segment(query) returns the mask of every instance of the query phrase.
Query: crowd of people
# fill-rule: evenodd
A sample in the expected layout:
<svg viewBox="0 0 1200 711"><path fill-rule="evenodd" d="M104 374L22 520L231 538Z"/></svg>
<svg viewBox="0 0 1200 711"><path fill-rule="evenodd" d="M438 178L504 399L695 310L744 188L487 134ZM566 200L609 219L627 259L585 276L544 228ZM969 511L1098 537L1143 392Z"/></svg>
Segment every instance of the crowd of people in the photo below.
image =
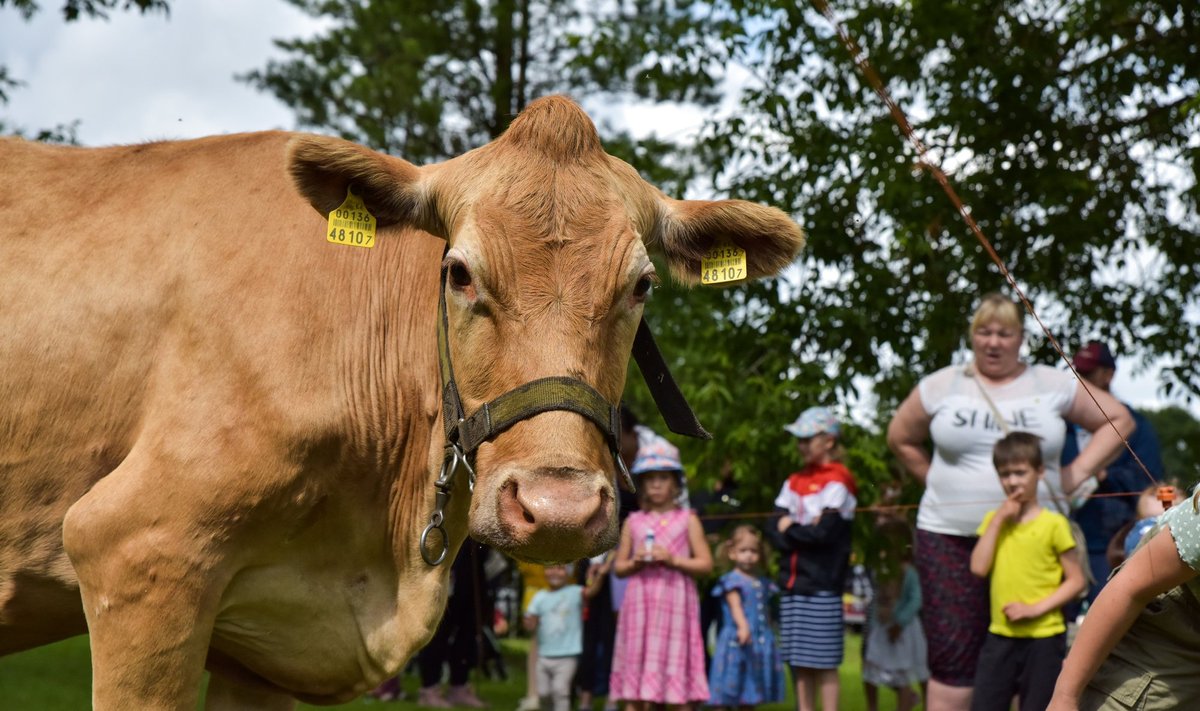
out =
<svg viewBox="0 0 1200 711"><path fill-rule="evenodd" d="M863 634L862 679L869 709L878 708L881 687L895 694L897 709L953 710L1175 708L1200 700L1200 580L1200 495L1167 497L1154 428L1108 391L1117 362L1103 343L1090 342L1073 357L1074 373L1023 361L1023 310L1004 295L984 296L969 326L972 360L928 374L898 408L887 429L887 445L923 491L914 522L898 510L876 510L873 515L872 597ZM798 711L838 709L845 628L843 601L852 553L852 524L858 505L858 484L842 460L841 423L832 408L810 406L782 430L794 439L801 468L783 481L767 522L714 527L696 513L715 503L737 510L737 484L726 467L712 490L689 493L678 448L624 411L621 455L638 486L621 502L622 527L617 549L574 566L523 566L523 628L531 635L528 687L518 711L589 709L600 699L625 711L710 706L743 709L783 700L789 675ZM461 620L484 620L478 598L457 600L464 586L454 585L447 617L419 661L423 707L484 706L466 683L465 666L480 660L462 641ZM478 572L479 551L467 545L454 568L454 581ZM394 682L374 692L383 699L400 693ZM767 575L768 546L777 556L776 576ZM1068 625L1083 620L1068 654ZM444 663L450 673L448 691L440 691Z"/></svg>

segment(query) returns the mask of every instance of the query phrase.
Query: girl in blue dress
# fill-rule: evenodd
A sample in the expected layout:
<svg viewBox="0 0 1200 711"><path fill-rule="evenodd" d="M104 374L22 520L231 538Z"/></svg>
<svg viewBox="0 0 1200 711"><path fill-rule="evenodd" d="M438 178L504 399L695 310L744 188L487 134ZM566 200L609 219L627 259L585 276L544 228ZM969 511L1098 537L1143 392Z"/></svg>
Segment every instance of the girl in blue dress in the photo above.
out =
<svg viewBox="0 0 1200 711"><path fill-rule="evenodd" d="M784 700L784 686L781 662L768 616L769 598L779 591L769 579L762 577L760 566L765 554L762 534L753 526L741 524L719 548L718 559L728 559L734 568L721 577L713 588L712 595L722 598L722 620L712 661L709 678L711 694L709 705L742 709L749 709L758 704L777 702Z"/></svg>

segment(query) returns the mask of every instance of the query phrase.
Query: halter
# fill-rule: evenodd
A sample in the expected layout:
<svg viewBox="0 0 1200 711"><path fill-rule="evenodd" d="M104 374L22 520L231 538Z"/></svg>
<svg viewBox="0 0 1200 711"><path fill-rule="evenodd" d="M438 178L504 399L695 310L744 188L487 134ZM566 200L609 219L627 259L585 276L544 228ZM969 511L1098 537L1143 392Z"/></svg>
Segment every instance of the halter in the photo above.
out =
<svg viewBox="0 0 1200 711"><path fill-rule="evenodd" d="M594 423L604 436L614 459L619 485L632 492L634 488L632 478L619 454L620 432L620 414L618 406L606 400L595 388L580 380L565 376L552 376L531 381L484 403L468 417L458 392L448 342L448 317L445 294L448 269L443 266L440 279L437 335L445 442L441 470L434 485L436 490L434 510L420 537L420 552L426 563L436 566L447 556L449 540L444 527L444 510L449 501L455 475L460 468L465 468L469 476L469 487L472 491L476 476L472 463L477 448L520 421L548 411L563 410L577 413ZM702 439L711 439L711 435L699 423L673 379L643 317L636 332L632 353L668 426L673 432ZM430 551L428 538L432 531L438 531L441 541L440 550Z"/></svg>

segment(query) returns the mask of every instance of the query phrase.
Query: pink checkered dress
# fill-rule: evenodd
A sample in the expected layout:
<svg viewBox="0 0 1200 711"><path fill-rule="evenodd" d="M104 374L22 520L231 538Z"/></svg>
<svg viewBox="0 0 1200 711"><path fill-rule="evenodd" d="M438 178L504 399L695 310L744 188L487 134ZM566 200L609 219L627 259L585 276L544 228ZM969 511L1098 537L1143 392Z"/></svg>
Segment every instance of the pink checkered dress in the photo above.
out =
<svg viewBox="0 0 1200 711"><path fill-rule="evenodd" d="M691 577L679 571L659 565L650 565L630 577L619 614L610 684L610 698L627 701L645 701L676 704L708 700L709 695L702 638L699 623L699 602L696 584ZM655 543L665 546L674 556L689 556L690 550L687 533L690 510L678 509L669 513L633 512L627 520L636 556L642 551L649 530L655 530Z"/></svg>

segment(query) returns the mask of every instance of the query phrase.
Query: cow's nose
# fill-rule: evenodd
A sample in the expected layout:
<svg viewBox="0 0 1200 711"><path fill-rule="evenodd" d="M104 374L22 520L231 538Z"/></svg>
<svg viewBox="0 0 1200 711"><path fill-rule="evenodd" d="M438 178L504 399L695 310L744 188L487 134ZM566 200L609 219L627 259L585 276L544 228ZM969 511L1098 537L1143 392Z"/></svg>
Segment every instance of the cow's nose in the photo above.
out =
<svg viewBox="0 0 1200 711"><path fill-rule="evenodd" d="M574 560L589 554L601 539L607 539L615 511L611 489L601 483L606 478L594 473L569 468L557 469L541 469L512 477L499 492L499 522L521 546L537 551L537 557L552 560Z"/></svg>

